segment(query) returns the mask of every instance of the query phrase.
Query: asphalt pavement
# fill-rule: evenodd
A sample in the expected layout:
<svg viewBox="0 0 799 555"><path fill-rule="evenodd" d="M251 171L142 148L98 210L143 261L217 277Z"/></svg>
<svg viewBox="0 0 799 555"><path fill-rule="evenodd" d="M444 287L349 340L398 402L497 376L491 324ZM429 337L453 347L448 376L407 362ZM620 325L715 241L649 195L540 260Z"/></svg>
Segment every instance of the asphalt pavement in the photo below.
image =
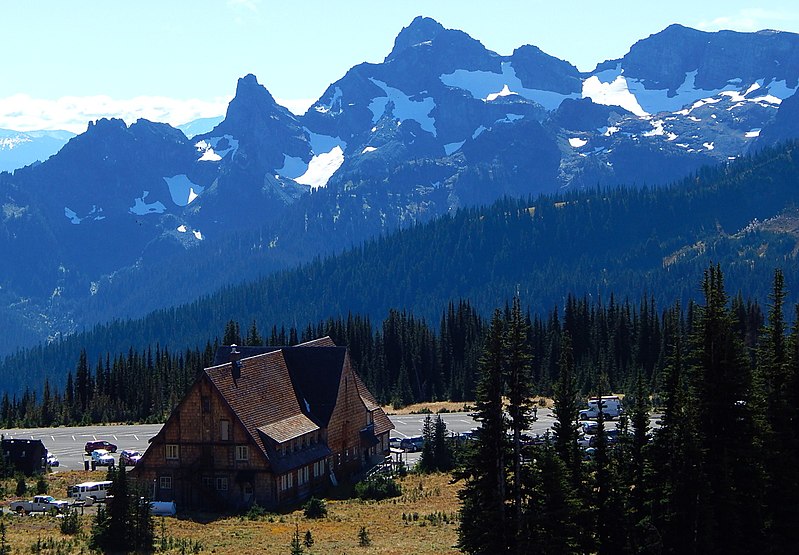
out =
<svg viewBox="0 0 799 555"><path fill-rule="evenodd" d="M84 459L89 459L84 450L85 442L92 440L107 440L118 447L114 457L117 462L119 454L123 449L136 450L143 453L149 444L149 440L160 431L162 424L142 424L138 425L119 425L45 428L29 429L2 429L3 438L10 439L38 439L42 441L49 452L55 454L59 461L59 466L53 469L54 471L65 470L78 470L84 468Z"/></svg>
<svg viewBox="0 0 799 555"><path fill-rule="evenodd" d="M144 452L149 444L149 440L160 431L162 424L139 424L137 425L114 425L25 429L7 429L0 431L6 439L41 439L49 452L54 453L59 460L60 466L52 470L76 470L84 468L84 462L87 458L84 449L85 442L92 440L107 440L119 446L114 456L117 462L119 454L124 448ZM426 414L389 415L395 427L389 436L399 438L415 437L421 435ZM462 412L440 413L450 434L461 434L475 430L479 426L469 413ZM538 407L535 414L535 419L527 433L532 436L546 433L551 427L555 420L551 409ZM413 464L419 454L408 454L407 464ZM655 421L659 415L652 415L651 427L656 427ZM608 427L615 427L615 420L608 422Z"/></svg>

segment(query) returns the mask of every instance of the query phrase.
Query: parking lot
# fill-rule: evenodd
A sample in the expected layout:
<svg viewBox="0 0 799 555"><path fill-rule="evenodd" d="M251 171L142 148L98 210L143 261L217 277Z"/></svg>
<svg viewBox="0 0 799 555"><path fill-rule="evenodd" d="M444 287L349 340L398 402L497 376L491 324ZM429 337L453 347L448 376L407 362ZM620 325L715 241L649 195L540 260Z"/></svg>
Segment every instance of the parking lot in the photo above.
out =
<svg viewBox="0 0 799 555"><path fill-rule="evenodd" d="M149 440L161 430L162 424L141 424L139 425L125 425L24 429L8 429L1 431L6 439L38 439L42 441L49 452L55 454L59 461L59 466L53 469L54 471L65 470L78 470L84 468L84 459L89 459L84 450L85 442L97 440L106 440L118 446L117 453L113 455L117 463L119 453L124 449L136 450L143 453L149 444Z"/></svg>
<svg viewBox="0 0 799 555"><path fill-rule="evenodd" d="M119 448L114 456L117 462L119 453L125 448L144 452L149 444L149 440L160 431L162 424L139 424L137 425L122 425L25 429L7 429L2 431L5 438L12 439L41 439L48 451L56 455L61 465L53 470L76 470L84 468L84 461L88 458L84 451L86 441L108 440ZM405 438L421 436L426 414L391 415L390 418L396 427L390 434L392 438ZM477 428L478 424L469 413L455 412L440 414L446 424L449 434L461 434L472 431ZM550 430L555 420L554 415L549 408L538 407L535 414L536 418L527 433L532 436L543 434ZM412 465L418 458L418 453L409 453L407 463ZM617 419L607 423L609 429L615 429ZM652 415L651 427L655 427L656 415Z"/></svg>

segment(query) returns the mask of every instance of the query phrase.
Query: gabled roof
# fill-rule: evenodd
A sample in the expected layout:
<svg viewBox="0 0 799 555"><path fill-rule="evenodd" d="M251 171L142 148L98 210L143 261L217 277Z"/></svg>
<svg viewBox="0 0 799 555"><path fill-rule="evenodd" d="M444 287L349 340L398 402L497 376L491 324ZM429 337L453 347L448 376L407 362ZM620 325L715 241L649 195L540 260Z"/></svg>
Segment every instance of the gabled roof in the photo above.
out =
<svg viewBox="0 0 799 555"><path fill-rule="evenodd" d="M322 427L328 426L337 399L346 353L346 347L303 347L284 348L283 352L300 406L313 419Z"/></svg>
<svg viewBox="0 0 799 555"><path fill-rule="evenodd" d="M298 403L304 414L309 417L320 426L326 427L329 423L338 395L338 390L347 349L336 346L330 337L327 336L290 347L262 346L236 346L237 356L242 361L267 353L281 352L284 358ZM232 346L221 346L215 354L215 364L223 365L231 362Z"/></svg>
<svg viewBox="0 0 799 555"><path fill-rule="evenodd" d="M371 411L373 415L374 430L374 434L379 435L395 428L395 427L366 386L358 374L354 372L355 382L358 393L367 410Z"/></svg>
<svg viewBox="0 0 799 555"><path fill-rule="evenodd" d="M257 444L273 462L275 457L270 455L270 446L264 442L264 436L280 443L328 426L336 403L347 353L346 347L339 347L327 336L291 347L274 347L222 346L215 355L216 366L206 369L206 374ZM357 392L366 409L373 414L374 433L380 434L393 429L393 425L358 375L353 372Z"/></svg>
<svg viewBox="0 0 799 555"><path fill-rule="evenodd" d="M231 363L207 368L205 373L238 418L254 442L268 458L269 456L263 437L257 430L262 427L273 427L290 418L293 427L309 432L319 429L317 425L304 415L297 400L282 352L278 350L239 360L239 371L234 374Z"/></svg>

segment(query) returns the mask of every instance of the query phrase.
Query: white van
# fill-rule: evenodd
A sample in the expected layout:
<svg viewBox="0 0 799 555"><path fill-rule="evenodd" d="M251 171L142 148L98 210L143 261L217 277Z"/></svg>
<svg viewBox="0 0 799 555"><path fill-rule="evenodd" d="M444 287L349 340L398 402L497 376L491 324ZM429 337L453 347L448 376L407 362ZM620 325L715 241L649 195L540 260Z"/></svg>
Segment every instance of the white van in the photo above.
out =
<svg viewBox="0 0 799 555"><path fill-rule="evenodd" d="M603 407L602 411L605 417L609 419L612 419L621 415L623 411L619 397L615 396L602 396L601 399ZM592 398L588 400L588 408L580 411L579 416L580 420L585 420L597 418L599 413L599 406L600 398Z"/></svg>
<svg viewBox="0 0 799 555"><path fill-rule="evenodd" d="M102 481L98 482L87 482L68 487L68 496L75 501L83 501L86 505L90 505L96 502L105 500L112 484L112 481Z"/></svg>

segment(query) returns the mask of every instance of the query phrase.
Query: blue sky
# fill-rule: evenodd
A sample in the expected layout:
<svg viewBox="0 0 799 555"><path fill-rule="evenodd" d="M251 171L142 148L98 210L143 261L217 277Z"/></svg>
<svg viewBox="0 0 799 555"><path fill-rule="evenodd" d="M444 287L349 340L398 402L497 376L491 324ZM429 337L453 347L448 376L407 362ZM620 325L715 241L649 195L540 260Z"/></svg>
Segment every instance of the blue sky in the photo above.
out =
<svg viewBox="0 0 799 555"><path fill-rule="evenodd" d="M492 2L465 0L408 0L388 2L354 0L293 2L260 0L95 2L65 2L61 0L40 0L29 2L4 1L0 6L0 26L4 50L0 88L0 128L24 130L65 128L82 132L88 120L110 115L123 116L130 124L138 116L178 124L200 117L222 114L235 89L236 79L253 72L277 99L296 111L319 97L330 84L359 62L380 62L390 52L396 34L417 15L431 16L448 28L459 28L500 54L510 54L516 47L530 43L587 71L603 60L624 56L633 43L676 23L710 31L725 29L748 31L770 28L799 32L799 4L794 0L771 0L765 8L751 1L725 0L650 2L619 0L558 2L531 0L496 0Z"/></svg>

